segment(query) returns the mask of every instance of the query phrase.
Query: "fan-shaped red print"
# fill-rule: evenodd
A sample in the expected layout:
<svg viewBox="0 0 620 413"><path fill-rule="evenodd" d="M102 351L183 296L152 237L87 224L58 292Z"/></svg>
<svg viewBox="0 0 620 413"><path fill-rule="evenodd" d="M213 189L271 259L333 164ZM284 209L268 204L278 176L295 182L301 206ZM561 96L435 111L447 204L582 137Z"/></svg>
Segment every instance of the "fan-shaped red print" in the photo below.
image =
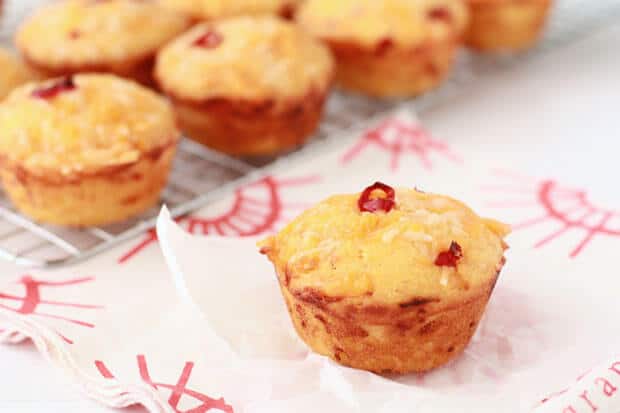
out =
<svg viewBox="0 0 620 413"><path fill-rule="evenodd" d="M43 291L48 288L52 288L56 289L69 286L90 282L95 279L91 277L78 278L62 281L50 281L38 280L29 275L24 275L19 279L18 283L22 285L24 289L24 295L22 296L0 292L0 308L26 315L33 315L62 321L88 328L93 328L94 324L72 318L49 313L41 309L42 307L53 308L61 308L90 310L103 308L102 306L81 304L69 302L47 300L43 298ZM63 335L58 333L66 343L72 344L74 342ZM2 303L3 300L6 303L17 303L17 306L12 306Z"/></svg>
<svg viewBox="0 0 620 413"><path fill-rule="evenodd" d="M228 413L233 413L233 408L225 402L224 398L215 399L197 391L187 388L190 377L194 366L194 362L186 362L182 371L176 383L172 384L168 384L161 382L157 382L152 379L147 366L147 361L144 355L137 355L137 362L138 370L141 378L144 382L158 390L163 389L171 391L168 401L169 405L173 408L176 413L205 413L212 410L216 410ZM183 411L179 410L179 404L183 396L190 398L200 404L188 410ZM114 376L102 361L96 360L95 366L103 378L114 378Z"/></svg>
<svg viewBox="0 0 620 413"><path fill-rule="evenodd" d="M534 248L541 248L558 238L572 231L580 231L584 236L569 252L569 257L576 258L596 237L620 237L620 211L595 205L590 201L586 190L567 187L557 181L551 179L539 180L506 171L495 171L497 176L508 179L508 183L503 183L496 186L488 186L484 189L499 193L510 194L514 198L506 201L488 203L490 206L511 208L539 206L543 210L542 214L512 226L514 230L524 229L547 222L554 222L558 223L558 229L545 236L534 244Z"/></svg>
<svg viewBox="0 0 620 413"><path fill-rule="evenodd" d="M341 164L348 164L361 154L365 150L370 147L386 152L390 155L390 166L393 171L398 170L401 158L407 153L414 154L426 169L431 170L433 166L431 154L436 153L453 162L461 162L460 158L453 153L447 144L432 137L430 133L417 122L407 122L393 117L384 121L374 128L364 133L361 137L340 159Z"/></svg>
<svg viewBox="0 0 620 413"><path fill-rule="evenodd" d="M229 209L220 215L211 217L188 216L178 219L179 224L186 228L188 232L195 234L229 236L241 237L258 235L276 230L290 218L285 214L289 210L298 211L308 206L303 204L284 202L281 193L283 188L295 187L313 184L319 181L320 177L316 175L297 178L277 178L269 176L238 189L234 194ZM143 238L119 258L118 263L124 263L158 240L155 229L150 229Z"/></svg>

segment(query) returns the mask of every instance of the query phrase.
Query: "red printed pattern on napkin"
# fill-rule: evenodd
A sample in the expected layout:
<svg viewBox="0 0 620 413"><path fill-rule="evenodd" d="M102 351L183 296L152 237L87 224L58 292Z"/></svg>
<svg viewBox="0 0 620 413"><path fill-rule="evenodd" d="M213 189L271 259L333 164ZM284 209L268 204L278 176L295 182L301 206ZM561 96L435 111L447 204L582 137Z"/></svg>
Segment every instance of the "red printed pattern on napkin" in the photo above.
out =
<svg viewBox="0 0 620 413"><path fill-rule="evenodd" d="M305 205L285 202L282 198L281 189L288 187L294 187L312 184L321 180L318 175L296 178L277 178L270 176L265 177L253 183L240 188L234 194L230 209L219 216L206 218L191 216L181 218L177 221L191 234L233 236L237 237L254 236L275 231L288 221L289 217L284 216L287 209L300 210L309 205ZM133 246L119 258L118 262L122 264L128 261L150 245L157 241L156 229L150 229L138 244Z"/></svg>
<svg viewBox="0 0 620 413"><path fill-rule="evenodd" d="M100 309L104 307L97 305L92 305L61 301L47 300L46 301L44 291L49 288L58 289L69 286L86 283L94 281L93 277L78 278L61 281L38 280L29 275L25 275L19 278L18 282L23 288L24 292L24 296L0 292L0 308L1 308L25 315L33 315L67 322L76 325L88 328L93 328L94 324L88 322L75 319L71 317L46 312L40 307L55 308L80 309L87 310ZM72 340L60 333L58 333L66 343L73 344ZM7 302L18 303L17 307L7 305L1 302Z"/></svg>
<svg viewBox="0 0 620 413"><path fill-rule="evenodd" d="M493 202L489 206L511 208L540 206L543 212L539 215L525 221L512 226L513 230L523 230L547 222L554 222L558 224L559 228L536 242L533 248L541 248L571 231L580 231L584 234L582 240L569 251L569 258L575 258L580 255L589 244L598 236L620 237L620 210L615 210L594 205L589 199L587 191L580 189L570 188L552 179L547 179L540 181L533 178L505 171L496 171L498 176L509 179L509 182L494 186L488 186L484 188L496 193L510 194L513 198L507 201Z"/></svg>
<svg viewBox="0 0 620 413"><path fill-rule="evenodd" d="M205 413L213 410L217 410L228 413L233 413L233 408L225 402L224 398L215 399L197 391L188 388L188 383L194 366L194 362L186 362L182 371L177 381L173 384L154 381L149 372L146 357L143 355L137 355L137 362L138 370L142 380L146 383L158 390L165 389L171 391L168 402L176 413ZM98 360L95 363L96 368L103 377L110 379L115 377L102 361ZM188 397L199 404L190 409L183 411L179 410L179 404L183 396Z"/></svg>
<svg viewBox="0 0 620 413"><path fill-rule="evenodd" d="M401 159L405 154L410 153L417 157L425 169L432 170L433 164L430 155L436 153L453 162L460 163L460 158L454 154L447 144L432 137L419 123L397 118L389 118L381 123L376 127L364 133L356 143L344 153L340 160L341 164L345 165L350 163L364 151L371 148L385 152L390 155L390 167L394 172L399 169Z"/></svg>

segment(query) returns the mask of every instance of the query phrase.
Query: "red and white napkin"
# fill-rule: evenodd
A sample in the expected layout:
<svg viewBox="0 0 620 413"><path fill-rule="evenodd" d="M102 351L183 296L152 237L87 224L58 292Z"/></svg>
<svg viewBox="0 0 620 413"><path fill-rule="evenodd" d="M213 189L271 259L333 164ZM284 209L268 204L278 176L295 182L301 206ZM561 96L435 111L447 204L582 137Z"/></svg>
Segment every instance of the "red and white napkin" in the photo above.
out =
<svg viewBox="0 0 620 413"><path fill-rule="evenodd" d="M410 112L400 111L380 121L367 130L343 137L339 145L298 165L282 166L282 170L239 189L234 195L189 218L173 222L165 209L159 218L157 230L91 262L56 272L36 271L21 275L0 289L0 324L4 341L15 342L28 337L53 364L65 370L89 397L118 408L141 402L152 412L286 412L293 411L388 412L489 411L614 412L620 407L620 346L620 324L611 322L620 314L617 302L618 276L608 265L620 240L620 212L591 205L586 191L565 185L561 180L531 176L486 153L480 153L465 142L450 144L424 129ZM345 368L310 352L292 330L271 266L254 245L260 235L274 230L312 203L332 193L357 191L376 180L450 194L465 200L481 212L516 224L507 263L481 325L464 355L449 365L431 373L390 378ZM573 385L570 381L600 363Z"/></svg>
<svg viewBox="0 0 620 413"><path fill-rule="evenodd" d="M294 165L286 165L188 218L172 221L163 210L156 231L151 231L121 247L76 266L61 270L21 272L3 263L1 271L15 275L0 287L0 340L9 343L29 338L53 365L64 370L87 395L111 406L145 405L152 412L449 412L498 412L617 413L620 409L620 303L620 279L615 260L620 242L620 192L610 189L609 168L620 148L611 131L617 123L614 112L599 109L617 107L617 70L604 70L578 93L598 100L595 124L590 106L574 98L575 86L544 93L549 82L558 81L557 67L571 67L570 78L592 71L590 58L576 62L568 55L551 55L554 65L537 64L490 79L455 103L459 109L440 108L424 117L424 128L410 111L395 112L366 130L344 135L322 153ZM309 205L333 193L358 191L378 179L394 186L411 186L460 198L482 215L498 218L514 225L508 260L477 333L463 355L445 367L426 374L389 378L344 368L308 351L292 330L270 264L256 252L255 239L278 228ZM605 67L620 67L620 61L609 53Z"/></svg>

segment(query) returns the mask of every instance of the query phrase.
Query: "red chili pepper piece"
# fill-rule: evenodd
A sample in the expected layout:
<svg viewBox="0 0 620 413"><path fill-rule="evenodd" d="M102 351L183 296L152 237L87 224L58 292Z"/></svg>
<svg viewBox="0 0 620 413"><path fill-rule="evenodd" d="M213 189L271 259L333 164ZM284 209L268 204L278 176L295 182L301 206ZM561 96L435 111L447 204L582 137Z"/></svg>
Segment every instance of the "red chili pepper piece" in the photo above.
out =
<svg viewBox="0 0 620 413"><path fill-rule="evenodd" d="M395 205L395 192L393 188L380 182L376 182L364 190L358 200L358 206L360 211L365 212L375 212L380 211L389 212ZM386 196L382 198L370 198L374 191L382 191Z"/></svg>
<svg viewBox="0 0 620 413"><path fill-rule="evenodd" d="M285 4L281 9L278 14L283 18L288 20L292 20L294 18L295 12L295 6L292 4Z"/></svg>
<svg viewBox="0 0 620 413"><path fill-rule="evenodd" d="M375 54L378 56L384 56L394 45L394 41L390 38L383 38L377 45L375 49Z"/></svg>
<svg viewBox="0 0 620 413"><path fill-rule="evenodd" d="M443 252L439 253L435 261L435 265L440 266L456 267L458 262L463 256L461 247L456 241L452 241L448 250Z"/></svg>
<svg viewBox="0 0 620 413"><path fill-rule="evenodd" d="M34 97L44 99L51 99L57 96L58 94L69 91L74 90L76 86L71 76L68 76L61 79L55 83L50 86L39 89L34 90L31 95Z"/></svg>
<svg viewBox="0 0 620 413"><path fill-rule="evenodd" d="M204 34L196 39L192 44L193 46L200 47L208 49L212 49L217 47L223 42L223 37L218 33L212 30L209 30Z"/></svg>
<svg viewBox="0 0 620 413"><path fill-rule="evenodd" d="M448 8L444 7L436 7L428 11L428 17L433 20L442 21L446 23L451 23L452 21L452 14Z"/></svg>

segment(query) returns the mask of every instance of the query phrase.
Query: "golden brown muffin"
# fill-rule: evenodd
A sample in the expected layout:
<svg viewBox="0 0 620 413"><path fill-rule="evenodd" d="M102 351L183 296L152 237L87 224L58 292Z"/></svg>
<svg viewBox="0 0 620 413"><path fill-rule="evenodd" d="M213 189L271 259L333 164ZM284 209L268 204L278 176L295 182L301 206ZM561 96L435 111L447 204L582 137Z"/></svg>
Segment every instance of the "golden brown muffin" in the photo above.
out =
<svg viewBox="0 0 620 413"><path fill-rule="evenodd" d="M467 9L461 0L339 0L307 0L300 8L296 16L299 23L312 34L325 41L331 48L337 60L337 80L343 88L379 97L398 97L415 96L439 85L449 72L463 31L467 22Z"/></svg>
<svg viewBox="0 0 620 413"><path fill-rule="evenodd" d="M274 17L239 17L199 25L164 48L157 56L155 76L160 87L174 102L182 128L194 139L218 150L235 155L268 155L294 147L304 142L316 128L321 117L325 99L329 91L333 74L333 63L328 49L294 25Z"/></svg>
<svg viewBox="0 0 620 413"><path fill-rule="evenodd" d="M198 21L203 20L210 20L245 15L259 15L264 14L279 15L283 17L290 18L300 0L160 0L160 3L167 8L183 13Z"/></svg>
<svg viewBox="0 0 620 413"><path fill-rule="evenodd" d="M148 85L152 83L152 72L153 60L157 50L170 40L188 28L189 19L179 14L166 10L152 2L129 0L68 0L51 4L40 9L22 24L16 35L16 45L28 63L51 76L67 75L82 72L107 72L133 79Z"/></svg>
<svg viewBox="0 0 620 413"><path fill-rule="evenodd" d="M12 89L29 81L37 79L37 74L5 49L0 48L0 100L7 96Z"/></svg>
<svg viewBox="0 0 620 413"><path fill-rule="evenodd" d="M359 194L333 196L303 213L278 234L259 243L261 250L274 264L283 295L295 328L303 340L315 351L348 366L380 373L400 373L425 371L442 365L462 352L476 329L504 262L503 254L506 246L502 239L509 231L507 226L496 221L481 218L463 204L448 197L406 189L395 189L377 182Z"/></svg>
<svg viewBox="0 0 620 413"><path fill-rule="evenodd" d="M469 0L471 20L465 38L467 45L475 49L483 51L512 50L520 50L525 49L533 45L539 37L547 18L552 2L551 0Z"/></svg>
<svg viewBox="0 0 620 413"><path fill-rule="evenodd" d="M167 102L153 92L134 83L111 75L77 75L20 87L12 92L0 105L0 175L6 191L18 210L38 221L65 226L85 226L102 225L124 220L147 209L155 204L166 181L179 137L172 110Z"/></svg>

